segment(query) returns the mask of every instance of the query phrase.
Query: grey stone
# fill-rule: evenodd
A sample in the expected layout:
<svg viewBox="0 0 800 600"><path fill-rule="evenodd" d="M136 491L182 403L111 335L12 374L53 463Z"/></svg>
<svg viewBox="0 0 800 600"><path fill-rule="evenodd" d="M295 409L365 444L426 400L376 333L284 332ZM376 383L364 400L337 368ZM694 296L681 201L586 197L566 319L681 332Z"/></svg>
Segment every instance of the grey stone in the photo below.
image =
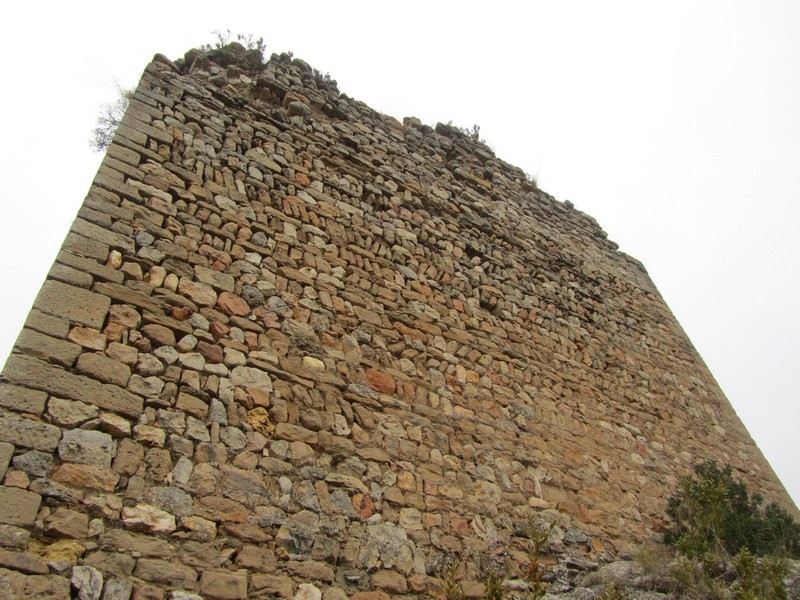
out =
<svg viewBox="0 0 800 600"><path fill-rule="evenodd" d="M106 581L103 593L102 600L129 600L133 590L133 583L127 580L118 578L111 578Z"/></svg>
<svg viewBox="0 0 800 600"><path fill-rule="evenodd" d="M14 452L14 445L10 443L4 442L0 442L0 482L4 478L7 468L12 457Z"/></svg>
<svg viewBox="0 0 800 600"><path fill-rule="evenodd" d="M86 430L71 430L65 432L61 441L58 446L58 453L62 461L89 465L106 468L110 468L116 447L114 440L109 434L98 431Z"/></svg>
<svg viewBox="0 0 800 600"><path fill-rule="evenodd" d="M241 296L251 308L255 308L264 304L265 300L264 294L257 287L249 285L243 286Z"/></svg>
<svg viewBox="0 0 800 600"><path fill-rule="evenodd" d="M11 413L0 414L0 440L19 446L44 451L53 451L58 444L61 437L61 431L58 427L37 421L23 418Z"/></svg>
<svg viewBox="0 0 800 600"><path fill-rule="evenodd" d="M192 497L184 491L174 487L166 486L162 487L154 487L149 490L147 494L147 498L153 505L174 515L179 517L190 516L193 514L193 504Z"/></svg>
<svg viewBox="0 0 800 600"><path fill-rule="evenodd" d="M52 454L34 450L15 456L12 461L14 468L26 472L29 476L36 477L47 477L52 466L53 460Z"/></svg>

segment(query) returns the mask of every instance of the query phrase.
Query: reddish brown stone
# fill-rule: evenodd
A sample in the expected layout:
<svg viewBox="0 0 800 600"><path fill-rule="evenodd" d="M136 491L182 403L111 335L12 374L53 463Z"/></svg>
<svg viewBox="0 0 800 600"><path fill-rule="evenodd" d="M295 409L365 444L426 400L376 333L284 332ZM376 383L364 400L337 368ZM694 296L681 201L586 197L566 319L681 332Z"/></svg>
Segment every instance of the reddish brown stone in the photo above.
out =
<svg viewBox="0 0 800 600"><path fill-rule="evenodd" d="M393 377L385 372L374 369L369 369L366 375L369 386L374 390L381 393L392 394L396 388L396 383Z"/></svg>
<svg viewBox="0 0 800 600"><path fill-rule="evenodd" d="M224 357L222 347L200 340L197 345L196 351L202 355L208 362L215 363L223 363Z"/></svg>
<svg viewBox="0 0 800 600"><path fill-rule="evenodd" d="M221 292L218 297L216 306L223 312L227 314L239 316L247 316L250 312L249 306L244 299L229 292Z"/></svg>

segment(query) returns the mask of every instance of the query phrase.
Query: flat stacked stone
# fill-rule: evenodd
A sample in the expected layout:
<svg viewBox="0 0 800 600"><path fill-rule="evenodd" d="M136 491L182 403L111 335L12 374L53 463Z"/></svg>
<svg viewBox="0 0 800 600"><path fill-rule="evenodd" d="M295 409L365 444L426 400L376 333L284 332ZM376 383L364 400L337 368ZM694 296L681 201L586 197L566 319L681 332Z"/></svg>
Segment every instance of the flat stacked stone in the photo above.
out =
<svg viewBox="0 0 800 600"><path fill-rule="evenodd" d="M588 569L659 535L667 497L694 462L713 457L733 464L769 498L795 508L639 263L619 251L592 218L542 192L525 174L455 127L397 121L347 97L303 61L275 55L265 66L235 47L209 54L193 51L174 63L158 55L148 67L2 374L0 393L0 585L18 597L65 598L73 588L80 598L418 598L432 592L443 567L458 560L469 597L481 596L480 572L491 560L518 579L528 548L519 526L531 518L550 528L550 547L565 569Z"/></svg>

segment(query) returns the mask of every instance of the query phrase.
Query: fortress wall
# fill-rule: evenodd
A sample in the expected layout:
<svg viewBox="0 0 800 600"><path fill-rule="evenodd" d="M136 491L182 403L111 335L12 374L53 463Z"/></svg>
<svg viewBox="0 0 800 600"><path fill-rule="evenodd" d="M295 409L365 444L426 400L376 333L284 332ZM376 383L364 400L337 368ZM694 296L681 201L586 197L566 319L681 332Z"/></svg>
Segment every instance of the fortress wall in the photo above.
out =
<svg viewBox="0 0 800 600"><path fill-rule="evenodd" d="M557 555L607 560L658 537L669 495L694 463L711 458L730 464L765 496L797 511L639 262L619 251L592 218L540 191L521 170L502 161L487 147L451 126L426 127L414 118L401 123L339 93L335 83L285 55L254 71L228 48L209 57L192 51L177 65L158 55L148 67L22 332L0 380L0 466L7 465L0 493L0 583L64 597L69 586L104 586L108 598L162 598L179 589L211 598L290 597L308 582L333 599L379 589L395 597L422 597L443 565L460 559L470 594L480 593L479 570L492 561L517 574L527 546L518 529L529 517L551 525L551 543Z"/></svg>

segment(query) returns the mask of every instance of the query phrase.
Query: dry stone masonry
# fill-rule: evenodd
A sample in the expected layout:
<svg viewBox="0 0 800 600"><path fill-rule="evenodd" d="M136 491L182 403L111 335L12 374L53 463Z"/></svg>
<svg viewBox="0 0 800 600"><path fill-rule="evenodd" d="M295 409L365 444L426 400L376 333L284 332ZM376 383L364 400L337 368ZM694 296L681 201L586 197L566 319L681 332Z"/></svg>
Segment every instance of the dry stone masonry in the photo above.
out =
<svg viewBox="0 0 800 600"><path fill-rule="evenodd" d="M336 84L301 60L277 54L266 64L236 44L208 53L193 51L174 63L159 54L148 66L99 171L25 324L0 381L0 596L85 599L420 598L433 591L443 567L458 561L468 597L481 597L480 570L499 565L521 591L526 545L519 528L530 518L550 527L550 545L561 569L587 570L659 537L666 501L677 482L698 461L713 458L730 464L768 497L796 510L639 262L620 252L592 218L542 192L525 174L455 127L389 118L338 92Z"/></svg>

